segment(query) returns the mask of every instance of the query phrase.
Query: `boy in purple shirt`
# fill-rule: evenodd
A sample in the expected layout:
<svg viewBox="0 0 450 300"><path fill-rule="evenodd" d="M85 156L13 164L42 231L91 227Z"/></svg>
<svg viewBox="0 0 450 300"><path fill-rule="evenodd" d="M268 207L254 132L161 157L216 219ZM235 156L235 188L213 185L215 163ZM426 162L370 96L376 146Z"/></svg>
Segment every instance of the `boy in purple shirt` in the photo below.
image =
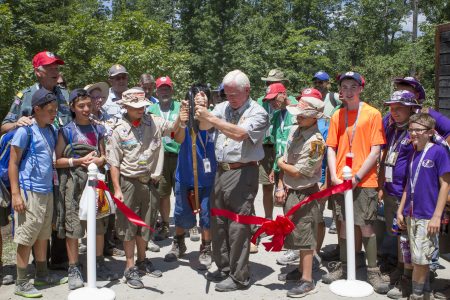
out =
<svg viewBox="0 0 450 300"><path fill-rule="evenodd" d="M412 293L409 299L424 299L424 292L428 292L424 288L428 278L432 255L436 247L436 238L439 232L442 215L449 191L450 173L450 167L449 154L445 148L437 146L431 142L436 122L430 114L420 113L409 117L409 131L414 151L406 169L406 184L397 213L398 225L403 229L407 228L411 251L411 259L414 267L412 277Z"/></svg>

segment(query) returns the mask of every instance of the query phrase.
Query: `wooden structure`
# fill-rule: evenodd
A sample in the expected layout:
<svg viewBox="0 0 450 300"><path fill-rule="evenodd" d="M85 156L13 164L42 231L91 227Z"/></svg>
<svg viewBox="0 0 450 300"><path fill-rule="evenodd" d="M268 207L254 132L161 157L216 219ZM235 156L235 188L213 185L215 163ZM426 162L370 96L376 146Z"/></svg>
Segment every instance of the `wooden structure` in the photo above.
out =
<svg viewBox="0 0 450 300"><path fill-rule="evenodd" d="M447 24L438 25L436 29L435 40L435 107L443 114L450 118L450 23L445 23Z"/></svg>

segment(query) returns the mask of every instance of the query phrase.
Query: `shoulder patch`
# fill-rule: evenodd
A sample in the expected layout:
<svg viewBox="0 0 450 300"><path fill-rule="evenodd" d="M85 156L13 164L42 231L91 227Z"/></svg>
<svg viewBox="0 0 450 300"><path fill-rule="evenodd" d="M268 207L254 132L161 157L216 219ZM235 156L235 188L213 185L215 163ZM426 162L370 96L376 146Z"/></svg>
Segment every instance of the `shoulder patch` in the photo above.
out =
<svg viewBox="0 0 450 300"><path fill-rule="evenodd" d="M17 98L21 99L23 96L23 92L21 91L17 93L16 96Z"/></svg>
<svg viewBox="0 0 450 300"><path fill-rule="evenodd" d="M310 158L317 159L323 156L323 155L325 151L325 146L322 141L312 141L310 150L309 155Z"/></svg>

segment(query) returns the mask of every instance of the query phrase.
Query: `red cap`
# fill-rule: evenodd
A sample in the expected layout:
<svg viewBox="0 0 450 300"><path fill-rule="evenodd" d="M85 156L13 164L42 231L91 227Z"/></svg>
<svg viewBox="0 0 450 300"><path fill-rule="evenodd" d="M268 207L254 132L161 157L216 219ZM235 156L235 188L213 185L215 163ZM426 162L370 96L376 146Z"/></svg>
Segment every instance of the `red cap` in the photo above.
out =
<svg viewBox="0 0 450 300"><path fill-rule="evenodd" d="M287 91L286 90L285 86L281 83L274 83L270 85L269 85L266 91L266 95L263 100L265 101L274 99L279 93L283 93Z"/></svg>
<svg viewBox="0 0 450 300"><path fill-rule="evenodd" d="M295 99L299 100L302 98L313 98L318 99L322 101L322 95L319 90L312 88L307 88L303 90L301 95L300 95Z"/></svg>
<svg viewBox="0 0 450 300"><path fill-rule="evenodd" d="M59 65L64 65L64 61L51 52L47 51L43 51L38 53L33 57L32 63L34 68L38 68L38 67L47 65L55 63Z"/></svg>
<svg viewBox="0 0 450 300"><path fill-rule="evenodd" d="M165 76L163 77L159 77L156 81L156 88L158 88L163 85L167 85L171 87L172 88L173 88L173 84L169 76Z"/></svg>

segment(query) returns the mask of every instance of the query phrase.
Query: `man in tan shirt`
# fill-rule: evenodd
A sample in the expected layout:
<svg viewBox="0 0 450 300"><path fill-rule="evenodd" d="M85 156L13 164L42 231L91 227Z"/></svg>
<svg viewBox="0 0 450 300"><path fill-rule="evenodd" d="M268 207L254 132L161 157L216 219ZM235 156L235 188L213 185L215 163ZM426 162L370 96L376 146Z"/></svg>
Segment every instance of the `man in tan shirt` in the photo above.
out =
<svg viewBox="0 0 450 300"><path fill-rule="evenodd" d="M139 88L133 88L123 92L122 99L116 102L128 109L122 120L118 121L108 142L106 149L107 160L111 167L111 176L115 197L122 201L148 224L154 224L157 212L158 195L154 184L158 181L162 171L163 159L162 136L169 136L179 128L180 118L173 122L167 121L160 117L144 114L145 109L150 103L145 97L145 92ZM127 284L133 288L144 288L139 272L148 274L154 277L162 277L161 271L155 269L149 259L145 257L146 246L151 237L151 232L146 228L138 227L127 220L123 214L119 213L116 217L116 230L119 238L123 241L126 259L126 268L124 274ZM137 248L137 258L135 267L134 254L135 244Z"/></svg>

